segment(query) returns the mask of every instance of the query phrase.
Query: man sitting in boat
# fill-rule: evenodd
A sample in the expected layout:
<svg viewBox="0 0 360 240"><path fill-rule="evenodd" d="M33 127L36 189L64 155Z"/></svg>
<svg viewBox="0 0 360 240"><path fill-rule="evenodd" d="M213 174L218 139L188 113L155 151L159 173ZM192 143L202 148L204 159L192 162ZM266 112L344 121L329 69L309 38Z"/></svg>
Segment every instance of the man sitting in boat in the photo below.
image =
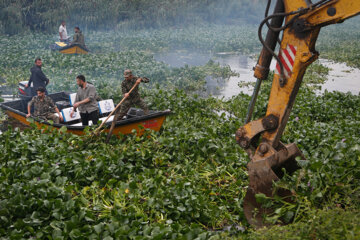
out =
<svg viewBox="0 0 360 240"><path fill-rule="evenodd" d="M139 92L139 86L136 86L130 94L129 93L129 92L136 83L138 84L141 82L145 82L145 83L149 82L149 78L144 78L136 77L132 75L132 70L128 69L124 71L124 79L121 86L122 87L122 91L123 97L125 97L126 98L122 104L118 115L117 121L121 120L127 113L130 108L135 105L139 107L144 110L145 115L147 115L149 111L147 106L145 102L141 98Z"/></svg>
<svg viewBox="0 0 360 240"><path fill-rule="evenodd" d="M75 33L73 37L73 42L72 40L71 45L76 44L78 44L85 48L86 48L84 40L84 36L83 36L82 32L79 27L75 27L74 29Z"/></svg>
<svg viewBox="0 0 360 240"><path fill-rule="evenodd" d="M45 88L41 87L40 86L37 90L37 96L34 96L30 102L28 104L28 115L27 113L26 117L30 117L31 115L31 107L34 103L34 117L36 117L47 121L51 119L54 123L59 124L61 120L63 122L63 118L61 114L51 98L49 96L45 95Z"/></svg>

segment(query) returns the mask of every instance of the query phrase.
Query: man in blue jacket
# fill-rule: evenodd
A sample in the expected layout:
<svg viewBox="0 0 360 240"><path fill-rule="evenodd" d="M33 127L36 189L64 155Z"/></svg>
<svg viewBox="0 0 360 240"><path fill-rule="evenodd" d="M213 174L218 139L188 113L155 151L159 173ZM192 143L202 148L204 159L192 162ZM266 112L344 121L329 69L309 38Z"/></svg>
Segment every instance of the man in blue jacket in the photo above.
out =
<svg viewBox="0 0 360 240"><path fill-rule="evenodd" d="M26 88L31 86L31 83L33 83L33 87L31 92L33 97L37 95L36 90L37 89L40 87L47 88L45 87L49 84L49 80L42 71L41 69L42 65L42 61L41 58L36 58L35 61L35 65L30 69L31 73L30 80L29 78L28 84L25 85ZM48 94L47 90L45 90L46 95L48 95Z"/></svg>

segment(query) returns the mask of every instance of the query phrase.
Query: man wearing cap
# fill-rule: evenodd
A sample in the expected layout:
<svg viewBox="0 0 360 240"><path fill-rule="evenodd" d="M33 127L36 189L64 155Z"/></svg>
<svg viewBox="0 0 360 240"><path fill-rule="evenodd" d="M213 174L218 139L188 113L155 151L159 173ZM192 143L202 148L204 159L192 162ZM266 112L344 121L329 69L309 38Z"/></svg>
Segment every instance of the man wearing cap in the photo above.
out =
<svg viewBox="0 0 360 240"><path fill-rule="evenodd" d="M132 70L128 69L124 71L124 78L125 78L121 84L123 97L126 98L122 104L119 111L117 120L121 120L127 113L130 108L131 107L135 105L143 109L145 114L148 114L149 111L147 106L145 102L141 98L139 92L139 86L137 85L129 95L129 92L135 84L140 84L140 82L145 82L145 83L149 82L149 79L145 78L136 77L132 75Z"/></svg>
<svg viewBox="0 0 360 240"><path fill-rule="evenodd" d="M51 98L50 97L45 95L45 88L41 87L40 86L37 90L37 96L34 96L30 102L29 102L27 107L28 113L25 117L30 117L31 115L31 107L34 103L34 116L41 119L45 120L46 121L51 120L58 125L60 121L63 121L63 118L61 114Z"/></svg>
<svg viewBox="0 0 360 240"><path fill-rule="evenodd" d="M91 84L87 82L86 81L85 76L79 74L76 78L77 84L79 87L76 96L72 111L70 114L71 118L78 107L79 109L83 127L84 126L88 126L89 124L89 120L91 120L94 125L98 122L99 118L98 103L96 99L98 98L97 93L95 87Z"/></svg>
<svg viewBox="0 0 360 240"><path fill-rule="evenodd" d="M45 94L47 95L46 87L49 83L49 80L42 71L42 62L41 58L36 58L35 61L35 65L30 69L31 75L29 80L27 84L25 84L26 89L29 85L30 87L32 82L33 86L32 91L32 96L36 96L37 94L36 90L40 87L43 87L45 90Z"/></svg>

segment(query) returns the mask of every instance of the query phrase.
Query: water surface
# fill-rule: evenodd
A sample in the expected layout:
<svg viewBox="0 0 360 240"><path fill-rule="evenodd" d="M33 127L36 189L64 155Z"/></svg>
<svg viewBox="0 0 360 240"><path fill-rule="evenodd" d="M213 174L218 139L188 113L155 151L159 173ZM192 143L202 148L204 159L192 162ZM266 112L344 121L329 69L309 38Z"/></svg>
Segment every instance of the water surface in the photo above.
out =
<svg viewBox="0 0 360 240"><path fill-rule="evenodd" d="M229 65L232 70L240 75L231 77L227 80L217 78L207 77L206 91L208 95L213 95L219 97L230 98L242 92L251 95L254 87L239 85L239 83L255 83L256 79L253 75L253 68L256 64L256 60L249 56L236 53L226 53L208 54L183 51L176 51L167 53L155 54L155 59L166 63L173 67L182 67L186 65L193 66L198 66L206 64L211 59L223 65ZM348 67L345 63L337 63L323 59L319 59L320 63L330 69L327 81L322 85L319 93L323 93L325 90L330 91L350 92L353 94L359 94L360 88L360 69ZM276 63L273 60L270 69L274 71Z"/></svg>

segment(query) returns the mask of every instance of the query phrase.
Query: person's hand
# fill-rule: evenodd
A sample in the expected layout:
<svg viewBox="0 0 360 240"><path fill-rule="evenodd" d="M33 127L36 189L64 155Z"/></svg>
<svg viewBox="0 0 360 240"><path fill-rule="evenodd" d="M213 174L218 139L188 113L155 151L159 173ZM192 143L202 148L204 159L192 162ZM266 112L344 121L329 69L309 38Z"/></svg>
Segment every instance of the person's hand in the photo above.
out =
<svg viewBox="0 0 360 240"><path fill-rule="evenodd" d="M124 96L124 98L127 98L129 95L129 93L125 93Z"/></svg>
<svg viewBox="0 0 360 240"><path fill-rule="evenodd" d="M74 109L73 109L70 114L70 117L73 118L74 113Z"/></svg>
<svg viewBox="0 0 360 240"><path fill-rule="evenodd" d="M28 88L28 84L25 84L25 88Z"/></svg>
<svg viewBox="0 0 360 240"><path fill-rule="evenodd" d="M59 118L62 123L63 121L63 119L62 114L59 114Z"/></svg>
<svg viewBox="0 0 360 240"><path fill-rule="evenodd" d="M76 108L80 105L78 101L77 103L74 103L73 107Z"/></svg>
<svg viewBox="0 0 360 240"><path fill-rule="evenodd" d="M31 115L29 112L26 116L26 118L30 117Z"/></svg>
<svg viewBox="0 0 360 240"><path fill-rule="evenodd" d="M138 78L136 82L136 84L140 84L142 80L142 78Z"/></svg>

